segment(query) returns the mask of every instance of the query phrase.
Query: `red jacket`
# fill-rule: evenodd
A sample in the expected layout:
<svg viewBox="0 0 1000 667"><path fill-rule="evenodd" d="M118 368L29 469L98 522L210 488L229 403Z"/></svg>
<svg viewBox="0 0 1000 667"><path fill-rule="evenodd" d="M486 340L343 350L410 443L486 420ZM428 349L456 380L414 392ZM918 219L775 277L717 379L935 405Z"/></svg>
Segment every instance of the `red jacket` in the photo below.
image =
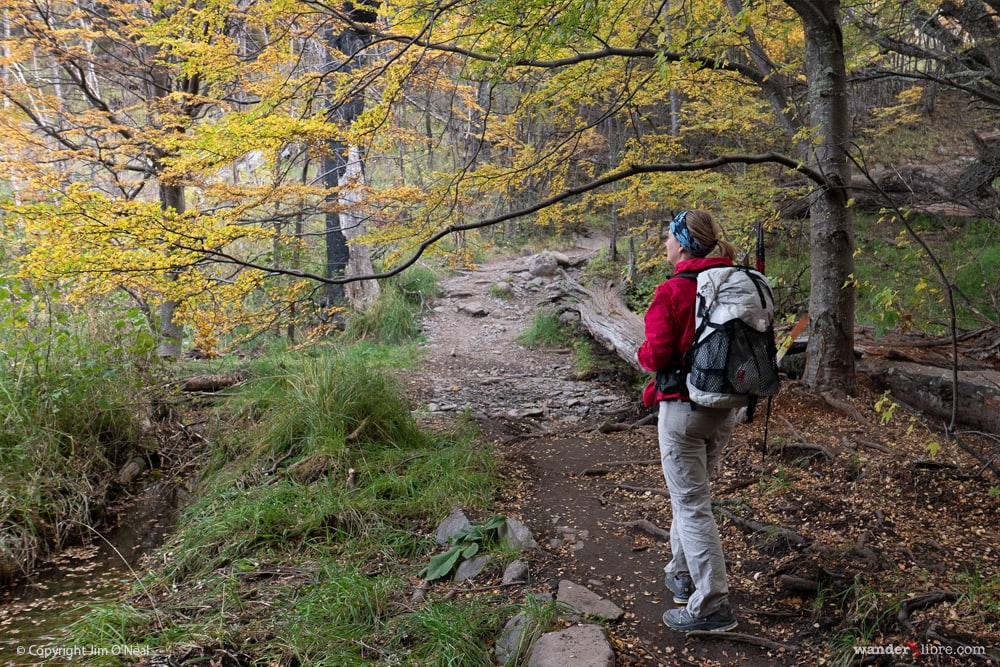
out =
<svg viewBox="0 0 1000 667"><path fill-rule="evenodd" d="M652 301L645 314L645 339L638 349L637 358L643 368L654 372L683 366L684 357L694 340L694 311L696 291L696 279L675 276L677 272L692 271L719 266L730 266L733 262L727 257L692 258L679 262L675 270L675 275L663 282L657 287ZM643 392L643 405L651 406L662 400L681 398L687 400L686 392L665 394L655 389L655 378L648 383Z"/></svg>

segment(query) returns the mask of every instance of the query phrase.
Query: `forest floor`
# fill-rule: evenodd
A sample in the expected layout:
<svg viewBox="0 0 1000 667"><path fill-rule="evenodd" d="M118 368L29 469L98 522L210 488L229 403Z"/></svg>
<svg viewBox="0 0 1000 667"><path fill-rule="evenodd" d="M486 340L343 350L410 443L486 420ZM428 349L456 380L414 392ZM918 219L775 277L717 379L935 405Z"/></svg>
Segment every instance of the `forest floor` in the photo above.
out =
<svg viewBox="0 0 1000 667"><path fill-rule="evenodd" d="M608 625L618 665L795 665L850 664L964 665L1000 663L1000 479L992 462L1000 453L998 436L964 430L947 439L937 424L899 404L879 401L883 394L859 371L859 390L847 406L833 404L794 380L785 382L767 421L763 404L752 424L738 424L712 488L740 627L725 637L684 636L663 626L660 616L673 605L661 579L669 554L670 504L659 465L655 423L641 405L635 379L609 370L583 377L573 369L571 342L563 349L530 349L516 342L540 309L551 304L559 277L535 278L528 272L530 257L496 259L449 277L425 318L425 362L408 380L411 397L430 409L429 423L468 410L499 450L508 486L497 510L522 519L534 532L542 548L531 556L532 591L554 591L563 578L589 587L626 610L624 620ZM870 331L858 329L860 363L889 349L915 359L933 349L920 337L871 338ZM585 239L562 252L573 263L600 248L600 239ZM767 448L763 447L764 425L768 424ZM1000 367L994 351L987 362Z"/></svg>

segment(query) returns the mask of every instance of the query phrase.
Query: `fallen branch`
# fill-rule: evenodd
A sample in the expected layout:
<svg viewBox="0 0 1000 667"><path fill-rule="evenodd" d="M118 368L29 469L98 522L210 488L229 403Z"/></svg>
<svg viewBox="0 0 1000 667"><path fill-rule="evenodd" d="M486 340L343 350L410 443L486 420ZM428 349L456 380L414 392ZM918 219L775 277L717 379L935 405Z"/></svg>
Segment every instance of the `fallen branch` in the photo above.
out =
<svg viewBox="0 0 1000 667"><path fill-rule="evenodd" d="M581 476L600 476L610 474L614 469L629 466L644 466L661 465L660 460L642 460L622 461L600 462L591 467L580 472Z"/></svg>
<svg viewBox="0 0 1000 667"><path fill-rule="evenodd" d="M861 438L854 438L852 441L845 437L841 440L845 446L856 450L860 446L864 447L885 453L892 453L893 451L890 447L876 442Z"/></svg>
<svg viewBox="0 0 1000 667"><path fill-rule="evenodd" d="M753 520L744 518L730 511L716 505L713 505L716 511L736 524L752 532L772 532L782 537L789 542L797 546L808 546L809 540L789 529L773 524L765 525Z"/></svg>
<svg viewBox="0 0 1000 667"><path fill-rule="evenodd" d="M627 431L631 429L633 425L617 422L604 421L596 428L596 432L604 434Z"/></svg>
<svg viewBox="0 0 1000 667"><path fill-rule="evenodd" d="M785 416L779 414L775 415L788 429L797 440L801 441L805 441L805 438L801 434Z"/></svg>
<svg viewBox="0 0 1000 667"><path fill-rule="evenodd" d="M796 645L785 644L766 638L742 633L711 631L698 630L687 633L687 637L710 639L721 639L746 643L768 649L790 652L796 652L800 648Z"/></svg>
<svg viewBox="0 0 1000 667"><path fill-rule="evenodd" d="M345 437L345 443L350 443L356 441L359 437L364 428L367 424L369 417L365 416L361 421L355 430Z"/></svg>
<svg viewBox="0 0 1000 667"><path fill-rule="evenodd" d="M792 443L788 443L776 446L769 447L769 454L779 453L783 455L788 451L799 450L810 453L803 457L812 457L817 455L821 455L829 462L834 460L835 456L829 449L822 445L805 442L796 442Z"/></svg>
<svg viewBox="0 0 1000 667"><path fill-rule="evenodd" d="M866 546L871 534L869 531L863 531L859 536L853 548L853 552L864 558L867 564L873 568L878 565L878 557L875 552Z"/></svg>
<svg viewBox="0 0 1000 667"><path fill-rule="evenodd" d="M753 485L759 482L759 477L753 477L735 481L733 484L718 492L716 495L721 496L727 496L734 492Z"/></svg>
<svg viewBox="0 0 1000 667"><path fill-rule="evenodd" d="M647 533L658 539L665 541L669 541L670 537L669 531L662 529L651 522L647 520L638 520L629 522L616 522L613 524L629 528L635 528Z"/></svg>
<svg viewBox="0 0 1000 667"><path fill-rule="evenodd" d="M860 423L869 429L877 431L877 427L869 420L860 413L857 408L848 402L840 399L834 396L829 392L822 392L821 396L827 404Z"/></svg>
<svg viewBox="0 0 1000 667"><path fill-rule="evenodd" d="M179 381L180 389L186 392L213 392L236 385L246 380L249 376L246 371L239 370L230 373L195 376L183 379Z"/></svg>
<svg viewBox="0 0 1000 667"><path fill-rule="evenodd" d="M648 493L652 495L656 495L668 498L670 497L668 489L647 487L635 487L630 485L618 484L613 488L640 493Z"/></svg>
<svg viewBox="0 0 1000 667"><path fill-rule="evenodd" d="M778 580L784 590L796 592L809 593L814 593L818 592L820 585L818 581L793 575L781 575Z"/></svg>
<svg viewBox="0 0 1000 667"><path fill-rule="evenodd" d="M970 657L970 658L990 663L998 658L995 654L981 653L971 645L953 638L940 634L936 623L931 623L925 633L926 638L942 645L959 647L965 649L960 653Z"/></svg>

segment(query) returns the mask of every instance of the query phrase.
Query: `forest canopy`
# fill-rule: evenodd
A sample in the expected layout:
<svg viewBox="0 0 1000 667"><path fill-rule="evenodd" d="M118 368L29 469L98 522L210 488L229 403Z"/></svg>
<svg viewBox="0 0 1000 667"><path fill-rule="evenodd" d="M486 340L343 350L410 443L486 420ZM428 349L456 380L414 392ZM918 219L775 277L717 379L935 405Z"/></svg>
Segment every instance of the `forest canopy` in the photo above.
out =
<svg viewBox="0 0 1000 667"><path fill-rule="evenodd" d="M657 271L663 262L659 233L675 211L696 205L718 212L733 239L748 249L758 225L772 233L809 214L805 254L791 260L811 268L807 302L792 305L811 314L814 339L831 343L811 358L810 383L851 389L851 335L855 311L854 212L862 202L870 215L898 219L946 205L966 216L995 220L998 141L976 135L977 155L928 192L927 181L907 180L894 156L868 153L875 140L912 122L945 90L958 90L975 108L996 110L997 12L979 1L956 4L797 2L580 2L332 3L314 2L10 2L4 4L0 55L3 216L9 271L37 291L50 284L69 302L105 298L122 308L140 307L161 338L161 355L178 357L186 335L210 352L235 334L324 321L347 300L361 304L373 294L370 277L395 274L427 253L444 253L454 265L469 262L478 246L552 232L567 234L599 226L609 231L611 253L628 240L637 271ZM952 272L941 270L939 293L949 293ZM996 324L996 314L978 309L979 319Z"/></svg>

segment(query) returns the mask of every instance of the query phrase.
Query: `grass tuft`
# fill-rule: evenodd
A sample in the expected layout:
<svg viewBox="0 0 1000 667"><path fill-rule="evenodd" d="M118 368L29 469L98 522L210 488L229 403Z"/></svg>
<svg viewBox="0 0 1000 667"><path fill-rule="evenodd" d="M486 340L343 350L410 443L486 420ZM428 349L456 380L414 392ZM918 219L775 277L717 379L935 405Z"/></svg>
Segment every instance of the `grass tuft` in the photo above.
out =
<svg viewBox="0 0 1000 667"><path fill-rule="evenodd" d="M560 323L556 313L548 310L541 310L536 313L529 328L522 333L516 340L521 344L531 349L564 347L568 344L569 336L565 329Z"/></svg>

